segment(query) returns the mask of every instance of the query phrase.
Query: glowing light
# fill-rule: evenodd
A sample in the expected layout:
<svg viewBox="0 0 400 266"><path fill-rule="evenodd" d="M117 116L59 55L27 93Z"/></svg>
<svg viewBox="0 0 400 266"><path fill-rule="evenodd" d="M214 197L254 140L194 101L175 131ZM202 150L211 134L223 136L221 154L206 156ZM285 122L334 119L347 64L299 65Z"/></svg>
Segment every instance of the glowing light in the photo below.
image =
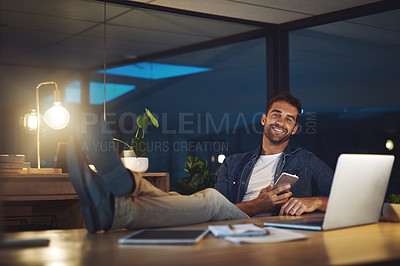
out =
<svg viewBox="0 0 400 266"><path fill-rule="evenodd" d="M218 161L219 163L223 163L224 159L225 161L226 156L224 154L220 154L219 156L218 154Z"/></svg>
<svg viewBox="0 0 400 266"><path fill-rule="evenodd" d="M94 172L98 172L97 171L94 165L92 164L90 164L88 165L90 169Z"/></svg>
<svg viewBox="0 0 400 266"><path fill-rule="evenodd" d="M29 113L25 114L21 119L21 125L27 133L36 133L37 125L37 114L35 109L32 109ZM42 122L42 116L40 116L40 122Z"/></svg>
<svg viewBox="0 0 400 266"><path fill-rule="evenodd" d="M28 116L27 119L27 127L32 130L36 130L37 126L37 117L36 115L34 116Z"/></svg>
<svg viewBox="0 0 400 266"><path fill-rule="evenodd" d="M68 125L70 118L69 112L63 107L62 107L60 102L54 102L54 106L47 110L44 116L44 120L47 125L52 128L57 130L65 128Z"/></svg>
<svg viewBox="0 0 400 266"><path fill-rule="evenodd" d="M394 142L390 139L389 138L386 142L385 147L390 151L394 149Z"/></svg>

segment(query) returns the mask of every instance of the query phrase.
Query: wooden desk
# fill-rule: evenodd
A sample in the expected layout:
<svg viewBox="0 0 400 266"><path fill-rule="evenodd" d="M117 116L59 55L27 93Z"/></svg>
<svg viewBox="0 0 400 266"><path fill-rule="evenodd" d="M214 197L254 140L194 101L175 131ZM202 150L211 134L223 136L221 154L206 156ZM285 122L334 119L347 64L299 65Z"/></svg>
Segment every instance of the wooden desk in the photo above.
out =
<svg viewBox="0 0 400 266"><path fill-rule="evenodd" d="M6 249L0 250L0 257L3 264L8 265L41 265L45 264L80 265L218 265L330 265L368 264L374 263L394 265L400 261L400 223L382 223L325 232L300 231L310 237L306 240L268 244L247 244L237 245L221 239L217 239L210 235L197 245L118 245L117 239L132 232L128 231L117 231L88 235L84 229L15 233L5 234L10 238L50 238L50 247L44 247L20 249ZM247 222L259 222L267 220L279 219L279 217L271 217L236 221L234 223ZM227 221L218 222L189 226L181 228L206 228L210 224L226 224Z"/></svg>
<svg viewBox="0 0 400 266"><path fill-rule="evenodd" d="M79 199L70 181L69 174L65 173L61 174L3 174L0 177L0 186L2 194L2 199L4 203L4 216L26 216L26 218L11 218L18 223L25 220L27 224L38 224L49 223L55 217L57 220L57 226L65 229L70 228L84 228L84 222L80 212L80 204ZM143 173L142 176L157 187L167 192L169 191L169 173Z"/></svg>

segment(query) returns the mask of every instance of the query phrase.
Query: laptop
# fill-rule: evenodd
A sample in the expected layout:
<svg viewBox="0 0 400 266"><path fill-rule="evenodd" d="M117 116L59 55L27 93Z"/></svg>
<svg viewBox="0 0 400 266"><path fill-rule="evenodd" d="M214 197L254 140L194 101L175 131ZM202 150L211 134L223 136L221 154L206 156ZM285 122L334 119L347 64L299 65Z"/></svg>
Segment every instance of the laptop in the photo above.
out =
<svg viewBox="0 0 400 266"><path fill-rule="evenodd" d="M394 161L394 155L350 154L341 154L338 159L326 211L324 217L307 217L296 219L291 219L272 222L265 222L264 226L271 226L295 229L320 230L329 230L361 225L376 223L379 219L391 172Z"/></svg>

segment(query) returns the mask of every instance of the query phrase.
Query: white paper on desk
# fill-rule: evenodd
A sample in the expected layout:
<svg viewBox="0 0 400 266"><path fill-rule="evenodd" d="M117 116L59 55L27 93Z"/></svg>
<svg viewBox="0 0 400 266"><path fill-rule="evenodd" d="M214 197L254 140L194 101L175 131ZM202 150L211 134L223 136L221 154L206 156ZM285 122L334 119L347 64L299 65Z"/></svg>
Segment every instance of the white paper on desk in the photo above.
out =
<svg viewBox="0 0 400 266"><path fill-rule="evenodd" d="M219 238L224 237L241 237L258 236L262 236L266 235L266 230L253 224L234 224L236 225L231 225L231 227L227 225L210 225L208 228L212 233L214 236Z"/></svg>
<svg viewBox="0 0 400 266"><path fill-rule="evenodd" d="M264 236L248 237L227 237L223 239L225 239L232 242L237 244L244 243L270 243L283 242L296 240L307 239L307 236L303 234L294 232L284 229L280 229L272 227L266 227L266 228L269 232L269 234Z"/></svg>

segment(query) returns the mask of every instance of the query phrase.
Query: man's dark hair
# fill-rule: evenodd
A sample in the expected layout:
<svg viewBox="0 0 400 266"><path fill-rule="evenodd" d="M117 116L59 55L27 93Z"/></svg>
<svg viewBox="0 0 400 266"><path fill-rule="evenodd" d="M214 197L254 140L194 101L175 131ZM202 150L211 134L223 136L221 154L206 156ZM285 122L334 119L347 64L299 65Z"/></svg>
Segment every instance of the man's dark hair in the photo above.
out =
<svg viewBox="0 0 400 266"><path fill-rule="evenodd" d="M288 93L283 93L273 97L269 102L267 106L265 114L267 115L272 106L274 102L280 101L284 101L297 108L298 112L296 119L296 122L298 122L300 115L302 111L301 100L293 96L292 94Z"/></svg>

